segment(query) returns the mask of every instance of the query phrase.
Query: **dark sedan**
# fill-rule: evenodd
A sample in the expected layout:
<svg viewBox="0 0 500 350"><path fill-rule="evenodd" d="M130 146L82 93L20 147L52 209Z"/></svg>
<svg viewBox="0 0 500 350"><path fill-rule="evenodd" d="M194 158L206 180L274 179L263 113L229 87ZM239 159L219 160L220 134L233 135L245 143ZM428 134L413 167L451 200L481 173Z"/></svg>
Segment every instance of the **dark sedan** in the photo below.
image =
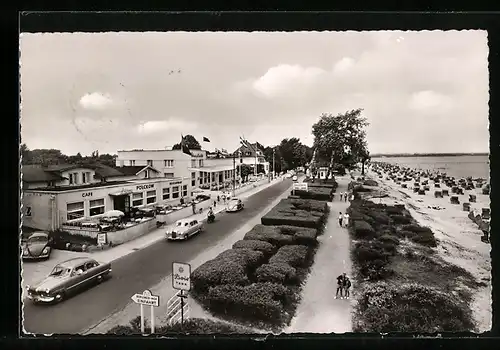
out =
<svg viewBox="0 0 500 350"><path fill-rule="evenodd" d="M56 265L50 274L45 279L33 286L26 286L28 298L36 302L49 303L61 301L70 295L78 292L94 284L102 282L112 271L110 263L100 263L93 259L84 257L80 257L67 260Z"/></svg>
<svg viewBox="0 0 500 350"><path fill-rule="evenodd" d="M44 232L36 232L31 234L23 245L22 260L28 260L49 259L52 250L50 246L50 239L48 234Z"/></svg>

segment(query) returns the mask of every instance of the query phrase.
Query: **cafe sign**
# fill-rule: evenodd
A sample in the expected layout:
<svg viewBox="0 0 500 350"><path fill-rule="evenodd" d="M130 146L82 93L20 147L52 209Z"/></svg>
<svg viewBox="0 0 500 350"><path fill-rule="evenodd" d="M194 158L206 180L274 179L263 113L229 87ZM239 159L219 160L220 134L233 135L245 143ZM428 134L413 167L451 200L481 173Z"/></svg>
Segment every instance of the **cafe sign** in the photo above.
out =
<svg viewBox="0 0 500 350"><path fill-rule="evenodd" d="M144 185L139 185L135 188L138 190L144 190L153 188L156 186L153 184L148 184Z"/></svg>

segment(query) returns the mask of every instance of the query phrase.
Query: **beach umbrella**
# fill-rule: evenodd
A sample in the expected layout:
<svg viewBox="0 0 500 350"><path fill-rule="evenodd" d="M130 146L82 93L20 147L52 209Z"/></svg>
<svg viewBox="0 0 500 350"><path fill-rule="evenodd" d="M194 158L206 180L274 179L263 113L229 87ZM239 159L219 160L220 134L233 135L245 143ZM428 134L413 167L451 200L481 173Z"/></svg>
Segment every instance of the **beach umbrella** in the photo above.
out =
<svg viewBox="0 0 500 350"><path fill-rule="evenodd" d="M118 210L111 210L107 212L102 216L110 218L113 217L120 217L125 215L122 211Z"/></svg>

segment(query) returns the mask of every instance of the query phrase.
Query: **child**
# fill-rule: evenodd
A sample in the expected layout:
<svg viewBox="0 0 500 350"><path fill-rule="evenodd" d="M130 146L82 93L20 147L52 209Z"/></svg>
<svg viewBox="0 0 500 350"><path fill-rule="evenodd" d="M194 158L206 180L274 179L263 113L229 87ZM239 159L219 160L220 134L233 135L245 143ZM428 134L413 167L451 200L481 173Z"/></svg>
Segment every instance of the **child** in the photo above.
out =
<svg viewBox="0 0 500 350"><path fill-rule="evenodd" d="M343 217L342 212L339 212L338 223L339 221L339 226L342 227Z"/></svg>

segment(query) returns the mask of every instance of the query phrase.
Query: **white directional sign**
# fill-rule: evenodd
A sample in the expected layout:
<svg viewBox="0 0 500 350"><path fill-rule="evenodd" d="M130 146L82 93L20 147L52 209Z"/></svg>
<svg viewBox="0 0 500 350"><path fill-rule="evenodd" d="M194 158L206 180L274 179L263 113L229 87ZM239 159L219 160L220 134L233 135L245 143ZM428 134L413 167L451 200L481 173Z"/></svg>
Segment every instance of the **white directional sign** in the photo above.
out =
<svg viewBox="0 0 500 350"><path fill-rule="evenodd" d="M294 183L293 186L293 190L299 190L308 191L308 184L303 182L301 183Z"/></svg>
<svg viewBox="0 0 500 350"><path fill-rule="evenodd" d="M97 241L98 245L102 245L106 244L106 237L107 237L106 233L98 233L97 236Z"/></svg>
<svg viewBox="0 0 500 350"><path fill-rule="evenodd" d="M191 282L190 278L191 272L191 265L184 263L173 262L172 273L172 284L174 289L183 290L189 291L191 287Z"/></svg>
<svg viewBox="0 0 500 350"><path fill-rule="evenodd" d="M159 306L159 296L152 295L152 294L149 290L145 290L142 294L137 293L131 297L134 302L141 305L145 305L157 307Z"/></svg>

